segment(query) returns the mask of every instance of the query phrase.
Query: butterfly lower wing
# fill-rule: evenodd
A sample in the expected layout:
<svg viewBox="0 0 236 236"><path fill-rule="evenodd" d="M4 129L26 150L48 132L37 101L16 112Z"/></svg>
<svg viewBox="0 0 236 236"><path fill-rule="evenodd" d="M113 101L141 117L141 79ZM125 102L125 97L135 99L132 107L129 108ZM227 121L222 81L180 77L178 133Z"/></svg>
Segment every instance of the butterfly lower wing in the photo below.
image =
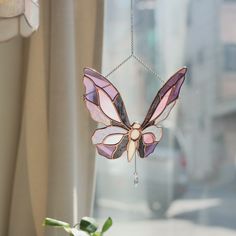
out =
<svg viewBox="0 0 236 236"><path fill-rule="evenodd" d="M109 159L116 159L122 156L122 154L126 151L128 142L128 135L124 136L123 136L122 140L117 144L116 145L98 144L96 146L98 153L103 156Z"/></svg>
<svg viewBox="0 0 236 236"><path fill-rule="evenodd" d="M153 153L157 145L161 139L162 135L162 128L153 125L143 130L143 132L142 136L139 141L138 151L141 158L147 157L148 156L152 153Z"/></svg>
<svg viewBox="0 0 236 236"><path fill-rule="evenodd" d="M171 77L158 92L152 103L144 120L142 124L142 128L144 129L149 126L157 123L165 119L169 114L171 110L174 106L177 99L178 99L181 87L185 79L185 75L187 71L187 68L182 68Z"/></svg>
<svg viewBox="0 0 236 236"><path fill-rule="evenodd" d="M130 128L130 124L126 110L122 99L118 91L112 83L99 73L89 68L84 68L84 83L86 91L85 92L84 99L87 105L87 107L93 119L98 122L107 125L114 125L126 128L126 129Z"/></svg>
<svg viewBox="0 0 236 236"><path fill-rule="evenodd" d="M128 141L129 141L127 130L117 126L109 126L104 128L98 129L96 130L92 138L93 144L95 144L98 152L101 155L109 159L116 159L122 156L123 152L127 150Z"/></svg>

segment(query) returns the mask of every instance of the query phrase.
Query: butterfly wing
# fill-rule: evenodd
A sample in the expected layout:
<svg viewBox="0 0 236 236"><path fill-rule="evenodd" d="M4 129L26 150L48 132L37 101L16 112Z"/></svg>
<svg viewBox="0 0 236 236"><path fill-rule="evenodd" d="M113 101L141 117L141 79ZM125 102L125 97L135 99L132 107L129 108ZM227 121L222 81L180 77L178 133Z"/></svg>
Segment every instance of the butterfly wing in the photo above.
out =
<svg viewBox="0 0 236 236"><path fill-rule="evenodd" d="M96 130L92 137L92 141L96 146L98 153L103 156L109 159L116 159L120 157L123 153L123 152L127 150L127 145L129 140L128 135L128 131L125 129L118 126L110 126L99 129Z"/></svg>
<svg viewBox="0 0 236 236"><path fill-rule="evenodd" d="M83 81L86 89L84 97L85 102L88 109L90 113L92 118L97 122L105 124L106 126L113 125L117 126L122 127L128 130L130 128L130 124L126 110L122 99L119 92L112 83L99 73L89 68L84 68L84 79Z"/></svg>
<svg viewBox="0 0 236 236"><path fill-rule="evenodd" d="M142 137L139 142L139 146L138 150L141 157L146 157L152 153L159 142L162 136L162 128L156 126L157 124L166 119L174 106L179 96L180 90L185 79L185 75L187 71L187 68L182 68L171 77L158 92L148 111L147 115L144 120L142 124L143 133Z"/></svg>
<svg viewBox="0 0 236 236"><path fill-rule="evenodd" d="M162 128L152 125L143 130L142 135L142 136L139 141L138 152L139 152L139 156L142 158L149 156L155 149L157 145L161 139L162 135Z"/></svg>
<svg viewBox="0 0 236 236"><path fill-rule="evenodd" d="M187 71L187 68L182 68L171 77L158 92L152 103L144 120L142 124L142 128L144 129L149 126L154 125L165 119L168 115L175 104L177 99L178 99L181 87L185 79L185 75Z"/></svg>

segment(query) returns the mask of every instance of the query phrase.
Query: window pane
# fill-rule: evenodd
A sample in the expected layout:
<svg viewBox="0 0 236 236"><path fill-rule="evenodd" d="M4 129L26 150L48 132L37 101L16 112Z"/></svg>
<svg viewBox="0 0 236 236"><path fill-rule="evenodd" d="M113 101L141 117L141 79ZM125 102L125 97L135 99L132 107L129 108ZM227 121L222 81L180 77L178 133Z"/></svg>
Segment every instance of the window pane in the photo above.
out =
<svg viewBox="0 0 236 236"><path fill-rule="evenodd" d="M179 100L166 121L162 123L163 128L163 136L155 151L147 158L142 159L137 156L137 166L140 182L136 189L133 184L134 160L128 164L126 153L119 159L111 161L97 155L97 181L95 199L94 216L100 219L111 216L115 223L109 235L116 236L121 235L150 236L157 235L180 236L198 235L205 236L230 236L236 234L236 129L236 26L236 1L198 0L135 0L134 9L134 52L144 63L157 72L161 80L135 60L131 60L122 66L109 77L121 93L131 122L142 122L157 92L166 80L182 66L186 65L189 69ZM130 33L130 1L124 0L107 0L105 12L103 67L103 74L107 74L126 58L130 55L131 38Z"/></svg>

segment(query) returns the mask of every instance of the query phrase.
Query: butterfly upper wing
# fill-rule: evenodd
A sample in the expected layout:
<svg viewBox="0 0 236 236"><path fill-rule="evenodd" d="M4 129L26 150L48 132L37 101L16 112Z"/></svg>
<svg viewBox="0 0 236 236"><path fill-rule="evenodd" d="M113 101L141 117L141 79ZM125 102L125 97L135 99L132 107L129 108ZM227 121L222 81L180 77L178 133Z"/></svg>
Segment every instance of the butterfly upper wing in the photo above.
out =
<svg viewBox="0 0 236 236"><path fill-rule="evenodd" d="M98 122L106 125L106 126L110 125L114 125L122 127L128 129L130 128L130 124L126 110L122 99L119 92L112 83L99 73L89 68L84 68L84 83L86 91L84 97L87 107L93 119Z"/></svg>
<svg viewBox="0 0 236 236"><path fill-rule="evenodd" d="M187 68L182 68L171 77L158 92L152 103L144 120L142 124L142 128L144 129L149 126L152 125L156 124L167 117L171 110L174 106L177 99L178 99L180 90L183 83L185 79L185 75L187 71Z"/></svg>
<svg viewBox="0 0 236 236"><path fill-rule="evenodd" d="M120 157L123 153L123 152L127 150L127 145L129 140L128 136L128 132L126 129L116 126L110 126L99 129L96 130L92 137L92 141L96 146L98 153L103 156L109 159L116 159Z"/></svg>
<svg viewBox="0 0 236 236"><path fill-rule="evenodd" d="M110 159L115 159L120 157L127 148L128 140L128 131L130 128L130 124L124 104L122 99L118 91L111 82L99 73L89 68L84 68L84 83L86 91L84 97L85 102L88 109L91 115L94 120L107 126L103 128L96 130L92 137L92 141L96 146L98 153L103 156Z"/></svg>
<svg viewBox="0 0 236 236"><path fill-rule="evenodd" d="M174 106L179 96L180 90L185 78L185 75L187 70L186 68L182 68L172 76L158 92L155 98L148 111L147 115L142 123L143 133L142 137L139 141L139 146L138 150L141 157L146 157L154 151L156 146L160 140L162 135L162 128L155 126L160 122L167 118L170 112Z"/></svg>

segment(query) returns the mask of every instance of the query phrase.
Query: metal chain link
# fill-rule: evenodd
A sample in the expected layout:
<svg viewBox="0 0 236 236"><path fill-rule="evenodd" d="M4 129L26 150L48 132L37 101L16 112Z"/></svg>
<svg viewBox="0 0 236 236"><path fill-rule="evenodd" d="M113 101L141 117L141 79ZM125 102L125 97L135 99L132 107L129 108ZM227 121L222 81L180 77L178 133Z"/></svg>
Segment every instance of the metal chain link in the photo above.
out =
<svg viewBox="0 0 236 236"><path fill-rule="evenodd" d="M163 83L165 83L164 79L163 81L162 79L159 75L158 73L153 70L152 69L149 65L148 65L140 58L135 55L133 55L133 58L141 64L144 68L150 72L159 80Z"/></svg>
<svg viewBox="0 0 236 236"><path fill-rule="evenodd" d="M131 1L130 4L130 29L131 45L131 55L134 55L134 11L133 0L129 0Z"/></svg>
<svg viewBox="0 0 236 236"><path fill-rule="evenodd" d="M133 57L131 54L130 56L129 56L125 59L119 64L110 72L104 77L108 77L107 78L121 67L123 66L121 65L123 65Z"/></svg>
<svg viewBox="0 0 236 236"><path fill-rule="evenodd" d="M155 77L163 83L165 83L165 81L161 79L161 78L157 72L156 72L148 65L139 57L135 54L134 49L135 46L134 41L134 3L133 1L135 0L130 0L130 34L131 40L130 38L131 55L129 56L125 59L107 74L106 77L108 77L111 75L130 60L131 59L133 58L139 63L148 71L152 73Z"/></svg>

